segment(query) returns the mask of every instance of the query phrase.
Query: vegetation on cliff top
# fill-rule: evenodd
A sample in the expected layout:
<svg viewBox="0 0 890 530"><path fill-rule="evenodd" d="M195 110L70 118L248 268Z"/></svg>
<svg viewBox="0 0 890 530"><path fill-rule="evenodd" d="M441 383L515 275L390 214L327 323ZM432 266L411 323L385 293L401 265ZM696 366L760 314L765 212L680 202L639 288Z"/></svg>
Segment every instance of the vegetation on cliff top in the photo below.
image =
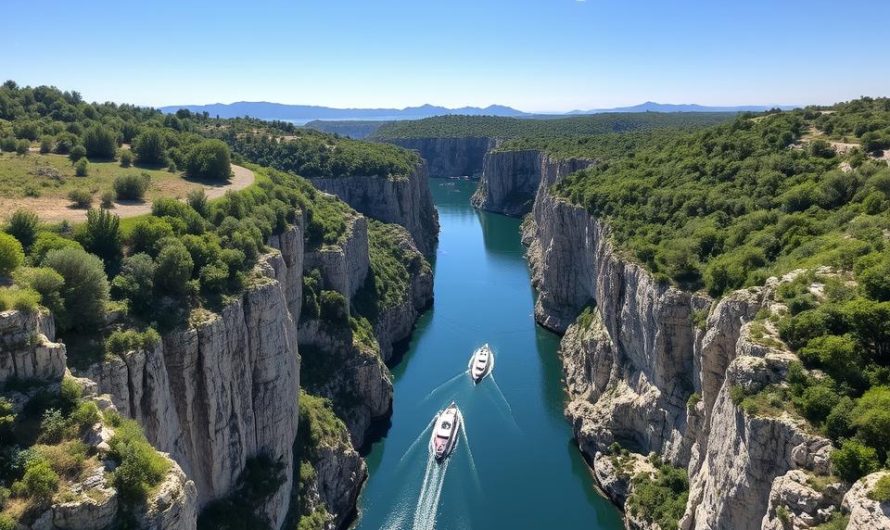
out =
<svg viewBox="0 0 890 530"><path fill-rule="evenodd" d="M687 134L669 133L667 137L640 146L627 156L620 156L571 176L555 187L557 194L585 207L609 226L613 242L660 277L690 289L705 288L714 296L742 286L760 284L768 275L802 265L827 264L850 270L858 258L885 249L884 230L890 229L890 170L885 161L871 159L861 148L842 153L828 142L834 137L817 127L825 121L820 109L741 116L730 123ZM852 124L863 136L847 139L863 141L865 131L882 139L887 134L890 99L863 99L832 107L831 121Z"/></svg>
<svg viewBox="0 0 890 530"><path fill-rule="evenodd" d="M525 119L505 117L453 115L428 118L417 120L389 122L377 129L370 138L381 141L412 138L448 138L481 137L508 139L526 138L531 139L582 136L671 128L697 127L716 124L731 118L735 114L729 113L607 113L582 116L560 117L544 119Z"/></svg>

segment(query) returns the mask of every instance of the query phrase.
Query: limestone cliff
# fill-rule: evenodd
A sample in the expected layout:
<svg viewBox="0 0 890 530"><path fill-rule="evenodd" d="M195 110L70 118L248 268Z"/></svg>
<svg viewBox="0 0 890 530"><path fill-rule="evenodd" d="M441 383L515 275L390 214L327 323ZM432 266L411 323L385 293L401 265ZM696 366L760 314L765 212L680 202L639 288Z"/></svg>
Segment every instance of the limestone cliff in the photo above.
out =
<svg viewBox="0 0 890 530"><path fill-rule="evenodd" d="M194 482L187 477L177 463L168 457L169 470L141 504L134 506L122 501L107 472L117 466L109 454L114 431L100 415L99 420L82 436L87 455L94 455L84 463L85 468L78 477L62 480L52 500L39 512L25 515L16 527L28 530L100 530L112 527L122 519L125 509L136 528L158 530L194 530L197 519L197 494ZM16 368L4 370L0 377L0 384L4 385L14 379L27 380L29 384L18 390L5 387L2 396L11 403L16 414L23 414L28 403L45 392L58 393L61 380L68 375L66 348L62 342L55 342L55 328L52 315L40 312L5 311L0 314L0 366ZM93 401L106 412L116 410L109 396L97 394L99 385L91 379L80 379L77 384L82 387L84 399Z"/></svg>
<svg viewBox="0 0 890 530"><path fill-rule="evenodd" d="M383 222L398 224L406 228L413 238L418 248L426 255L430 255L434 252L438 234L438 215L433 203L427 180L426 163L417 164L412 174L402 177L371 176L359 177L318 178L312 180L313 185L322 190L338 197L360 213Z"/></svg>
<svg viewBox="0 0 890 530"><path fill-rule="evenodd" d="M100 392L110 394L114 403L122 412L139 421L154 446L172 455L196 486L199 507L230 494L249 457L264 455L284 465L285 481L260 509L275 527L280 525L287 512L290 493L293 459L292 445L297 432L297 400L300 373L296 333L296 316L290 312L300 307L303 252L302 230L296 226L269 241L276 249L261 258L252 283L241 297L228 303L219 313L204 312L193 315L189 326L165 335L161 344L149 351L137 351L93 366L83 374L97 382Z"/></svg>
<svg viewBox="0 0 890 530"><path fill-rule="evenodd" d="M623 256L611 245L608 227L587 212L550 194L549 186L555 179L545 177L538 191L532 214L523 227L534 284L540 290L534 315L541 325L565 334L560 348L569 400L566 411L581 450L595 464L598 481L620 505L629 494L630 485L601 460L614 442L639 455L656 454L671 464L686 469L690 478L689 503L679 525L685 529L752 529L770 526L780 510L784 516L819 524L828 520L837 509L842 490L827 490L809 495L797 487L802 477L813 476L823 483L829 470L830 441L813 433L802 419L790 413L757 404L743 406L738 396L757 395L772 385L782 384L789 364L797 359L778 338L775 329L751 329L757 311L778 311L774 294L779 284L793 277L771 279L765 286L738 291L717 302L704 295L685 292L657 281L644 269ZM647 527L636 515L628 518L629 527ZM785 501L803 498L812 499L800 506Z"/></svg>
<svg viewBox="0 0 890 530"><path fill-rule="evenodd" d="M495 139L483 137L469 137L467 138L427 138L405 139L388 139L387 142L409 149L417 151L423 159L427 161L429 176L434 177L455 177L466 176L475 177L480 175L485 154L497 144Z"/></svg>
<svg viewBox="0 0 890 530"><path fill-rule="evenodd" d="M479 187L471 200L475 207L494 212L514 216L521 216L531 211L534 198L541 182L554 182L570 174L590 166L595 161L581 158L561 158L552 156L537 150L501 151L496 150L485 153L482 175Z"/></svg>

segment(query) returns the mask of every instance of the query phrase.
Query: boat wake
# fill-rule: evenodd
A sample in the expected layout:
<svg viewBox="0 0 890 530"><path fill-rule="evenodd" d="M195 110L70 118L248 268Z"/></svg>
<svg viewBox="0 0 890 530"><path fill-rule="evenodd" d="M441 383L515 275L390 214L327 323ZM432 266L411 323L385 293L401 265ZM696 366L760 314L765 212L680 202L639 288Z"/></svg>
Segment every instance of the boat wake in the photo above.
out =
<svg viewBox="0 0 890 530"><path fill-rule="evenodd" d="M519 432L521 433L522 431L517 422L513 413L512 408L492 374L490 377L495 396L493 399L501 406L498 407L501 412Z"/></svg>
<svg viewBox="0 0 890 530"><path fill-rule="evenodd" d="M450 459L446 459L443 463L437 463L434 457L430 455L427 464L420 493L415 510L412 530L434 530L438 509L445 478Z"/></svg>
<svg viewBox="0 0 890 530"><path fill-rule="evenodd" d="M435 418L433 418L424 429L409 446L404 453L397 464L397 468L400 468L409 458L414 452L421 441L429 438L429 432L435 422Z"/></svg>
<svg viewBox="0 0 890 530"><path fill-rule="evenodd" d="M472 478L478 493L482 492L481 484L478 472L469 441L466 428L462 428L460 433L462 444L468 456Z"/></svg>
<svg viewBox="0 0 890 530"><path fill-rule="evenodd" d="M423 399L420 403L424 403L428 401L440 392L445 390L452 386L456 383L461 382L460 380L466 378L467 370L458 374L446 381L442 383L430 391ZM447 396L450 398L451 396Z"/></svg>

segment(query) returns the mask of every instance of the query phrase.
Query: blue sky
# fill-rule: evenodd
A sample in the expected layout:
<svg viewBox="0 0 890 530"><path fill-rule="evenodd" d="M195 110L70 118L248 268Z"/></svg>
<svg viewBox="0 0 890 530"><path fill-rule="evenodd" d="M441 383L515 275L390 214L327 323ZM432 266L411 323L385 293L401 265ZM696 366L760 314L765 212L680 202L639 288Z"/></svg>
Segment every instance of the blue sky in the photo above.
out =
<svg viewBox="0 0 890 530"><path fill-rule="evenodd" d="M154 105L260 100L345 107L399 107L429 103L451 106L504 104L530 111L560 111L634 104L649 100L672 103L729 104L795 104L828 103L866 95L890 95L890 42L886 27L890 14L890 1L754 0L739 1L627 0L353 0L225 1L157 0L142 2L4 0L0 15L0 77L31 85L46 84L79 91L88 99Z"/></svg>

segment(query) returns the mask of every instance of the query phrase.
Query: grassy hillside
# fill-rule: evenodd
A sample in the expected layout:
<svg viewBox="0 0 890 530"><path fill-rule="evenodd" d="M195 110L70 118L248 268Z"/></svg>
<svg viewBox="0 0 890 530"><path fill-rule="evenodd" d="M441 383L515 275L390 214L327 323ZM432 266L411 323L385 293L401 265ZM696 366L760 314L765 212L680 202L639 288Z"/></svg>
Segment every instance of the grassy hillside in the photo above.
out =
<svg viewBox="0 0 890 530"><path fill-rule="evenodd" d="M692 127L715 124L733 117L731 113L610 113L603 114L545 119L526 119L486 116L469 116L457 115L436 117L413 121L390 122L380 127L370 138L384 141L393 139L420 138L486 137L507 139L524 138L547 138L590 135L671 128Z"/></svg>

